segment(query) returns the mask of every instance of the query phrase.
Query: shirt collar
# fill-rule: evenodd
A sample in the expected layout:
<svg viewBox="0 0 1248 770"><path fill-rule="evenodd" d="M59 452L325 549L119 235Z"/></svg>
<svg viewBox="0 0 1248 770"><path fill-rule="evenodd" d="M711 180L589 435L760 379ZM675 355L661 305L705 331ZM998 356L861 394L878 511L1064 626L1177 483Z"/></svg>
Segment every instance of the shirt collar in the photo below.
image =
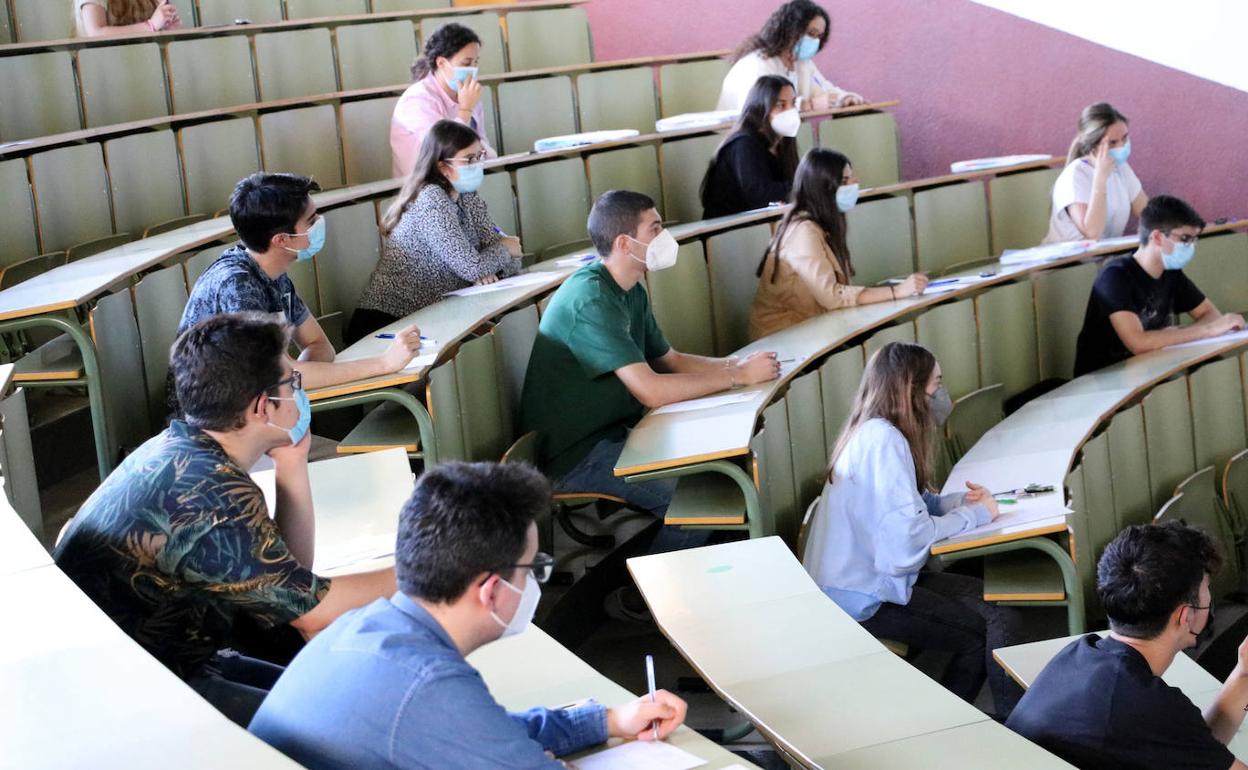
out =
<svg viewBox="0 0 1248 770"><path fill-rule="evenodd" d="M431 70L429 74L425 77L423 81L426 92L434 96L439 102L444 112L448 112L453 115L458 103L448 95L438 80L435 73Z"/></svg>
<svg viewBox="0 0 1248 770"><path fill-rule="evenodd" d="M441 642L447 647L459 653L458 649L449 635L439 622L423 607L416 601L402 591L398 591L390 599L391 604L402 613L410 618L419 626L429 631Z"/></svg>

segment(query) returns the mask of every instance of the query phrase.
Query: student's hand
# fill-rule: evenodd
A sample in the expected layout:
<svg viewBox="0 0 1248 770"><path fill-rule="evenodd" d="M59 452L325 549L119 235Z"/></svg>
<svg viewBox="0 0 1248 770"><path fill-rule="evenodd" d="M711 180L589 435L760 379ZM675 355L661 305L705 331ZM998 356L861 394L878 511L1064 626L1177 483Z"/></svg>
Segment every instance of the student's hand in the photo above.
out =
<svg viewBox="0 0 1248 770"><path fill-rule="evenodd" d="M469 76L461 81L457 95L458 111L462 113L466 112L471 114L479 102L482 94L482 87L475 77Z"/></svg>
<svg viewBox="0 0 1248 770"><path fill-rule="evenodd" d="M820 93L805 101L803 106L809 111L814 111L827 110L834 106L834 102L830 94L824 93Z"/></svg>
<svg viewBox="0 0 1248 770"><path fill-rule="evenodd" d="M981 503L986 499L993 499L992 493L986 488L969 481L964 483L968 490L964 496L964 503L969 505Z"/></svg>
<svg viewBox="0 0 1248 770"><path fill-rule="evenodd" d="M508 235L501 238L500 241L504 246L512 257L517 258L522 257L523 253L520 240L515 236Z"/></svg>
<svg viewBox="0 0 1248 770"><path fill-rule="evenodd" d="M981 506L989 512L991 521L996 521L1000 515L1000 511L997 500L987 490L983 490L983 496L972 502L970 492L964 499L964 504L968 505L973 504Z"/></svg>
<svg viewBox="0 0 1248 770"><path fill-rule="evenodd" d="M171 2L164 2L158 6L149 20L153 28L158 31L173 29L180 27L180 20L177 9Z"/></svg>
<svg viewBox="0 0 1248 770"><path fill-rule="evenodd" d="M687 710L687 704L679 697L665 690L658 690L655 695L656 701L652 703L648 695L619 707L608 709L607 713L608 729L608 736L649 741L666 739L673 731L683 723ZM655 735L652 724L656 719L659 723L658 736Z"/></svg>
<svg viewBox="0 0 1248 770"><path fill-rule="evenodd" d="M1097 147L1094 157L1094 178L1103 181L1107 180L1110 173L1114 168L1116 164L1109 152L1109 145L1108 138L1104 138Z"/></svg>
<svg viewBox="0 0 1248 770"><path fill-rule="evenodd" d="M918 272L907 277L896 286L895 291L895 295L899 298L912 296L916 296L923 293L931 280L924 274Z"/></svg>
<svg viewBox="0 0 1248 770"><path fill-rule="evenodd" d="M1241 330L1245 328L1245 319L1240 314L1234 313L1227 313L1220 316L1209 324L1209 336L1214 337L1235 331Z"/></svg>
<svg viewBox="0 0 1248 770"><path fill-rule="evenodd" d="M383 362L387 372L396 372L406 367L421 347L420 329L416 325L412 325L395 333L395 337L382 356Z"/></svg>
<svg viewBox="0 0 1248 770"><path fill-rule="evenodd" d="M856 93L850 92L844 92L837 101L837 106L841 107L845 107L861 105L867 103L865 98Z"/></svg>
<svg viewBox="0 0 1248 770"><path fill-rule="evenodd" d="M755 352L736 363L736 372L735 381L742 385L751 385L770 381L780 377L780 365L775 352Z"/></svg>
<svg viewBox="0 0 1248 770"><path fill-rule="evenodd" d="M492 274L483 277L474 282L474 285L479 286L491 284L498 282L499 278L496 274Z"/></svg>
<svg viewBox="0 0 1248 770"><path fill-rule="evenodd" d="M306 464L311 442L311 432L309 431L296 445L284 444L269 450L267 454L279 468L291 464Z"/></svg>

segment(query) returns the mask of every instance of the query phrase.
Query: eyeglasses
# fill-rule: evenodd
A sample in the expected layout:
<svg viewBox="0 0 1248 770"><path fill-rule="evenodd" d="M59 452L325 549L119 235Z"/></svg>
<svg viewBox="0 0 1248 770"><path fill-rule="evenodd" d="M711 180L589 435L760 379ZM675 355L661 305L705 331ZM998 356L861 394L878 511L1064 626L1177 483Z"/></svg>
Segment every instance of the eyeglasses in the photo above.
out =
<svg viewBox="0 0 1248 770"><path fill-rule="evenodd" d="M1211 609L1212 605L1204 605L1204 606L1192 604L1187 604L1188 607L1197 610L1207 610Z"/></svg>
<svg viewBox="0 0 1248 770"><path fill-rule="evenodd" d="M289 384L295 392L303 389L302 382L302 373L298 370L292 370L291 376L281 380L265 392L280 390L281 386Z"/></svg>
<svg viewBox="0 0 1248 770"><path fill-rule="evenodd" d="M447 162L459 164L472 164L482 162L487 157L484 150L475 154L464 157L456 157L448 159Z"/></svg>
<svg viewBox="0 0 1248 770"><path fill-rule="evenodd" d="M1173 236L1168 231L1165 236L1173 241L1185 245L1195 244L1199 238L1199 234L1193 235Z"/></svg>
<svg viewBox="0 0 1248 770"><path fill-rule="evenodd" d="M505 565L501 567L497 571L508 569L526 568L530 570L533 577L538 584L545 584L550 578L552 574L555 561L554 557L545 553L539 552L535 554L532 562L528 563Z"/></svg>

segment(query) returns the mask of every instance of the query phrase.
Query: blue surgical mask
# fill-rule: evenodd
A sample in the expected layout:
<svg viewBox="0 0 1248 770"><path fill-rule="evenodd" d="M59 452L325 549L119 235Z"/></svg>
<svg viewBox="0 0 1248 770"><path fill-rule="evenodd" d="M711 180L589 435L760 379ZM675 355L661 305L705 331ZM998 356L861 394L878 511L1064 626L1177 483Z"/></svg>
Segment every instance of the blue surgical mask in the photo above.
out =
<svg viewBox="0 0 1248 770"><path fill-rule="evenodd" d="M448 82L448 86L452 91L457 92L463 82L469 78L476 79L479 69L478 67L454 67L454 74Z"/></svg>
<svg viewBox="0 0 1248 770"><path fill-rule="evenodd" d="M1120 147L1109 149L1108 153L1114 160L1119 165L1126 163L1131 153L1131 145L1129 141Z"/></svg>
<svg viewBox="0 0 1248 770"><path fill-rule="evenodd" d="M858 200L860 192L860 186L857 182L852 184L844 184L838 187L836 194L836 200L838 208L842 213L846 213L854 208Z"/></svg>
<svg viewBox="0 0 1248 770"><path fill-rule="evenodd" d="M813 59L819 50L821 42L819 38L808 35L804 35L794 46L793 53L797 60L802 61Z"/></svg>
<svg viewBox="0 0 1248 770"><path fill-rule="evenodd" d="M1173 241L1174 247L1170 254L1162 253L1163 264L1166 270L1181 270L1187 266L1193 258L1195 253L1195 243L1184 243Z"/></svg>
<svg viewBox="0 0 1248 770"><path fill-rule="evenodd" d="M298 417L296 423L288 429L269 420L267 424L289 434L291 446L298 444L308 432L312 415L309 398L304 390L301 388L294 391L294 396L290 398L269 396L270 401L277 401L294 400L298 409Z"/></svg>
<svg viewBox="0 0 1248 770"><path fill-rule="evenodd" d="M326 220L321 216L309 229L305 234L309 240L309 244L306 248L298 250L288 249L296 252L296 261L304 261L312 258L324 248L326 237ZM300 237L300 234L288 234L292 237Z"/></svg>
<svg viewBox="0 0 1248 770"><path fill-rule="evenodd" d="M477 192L483 183L484 173L483 163L473 163L459 166L457 170L458 174L456 179L452 183L456 191L462 194Z"/></svg>

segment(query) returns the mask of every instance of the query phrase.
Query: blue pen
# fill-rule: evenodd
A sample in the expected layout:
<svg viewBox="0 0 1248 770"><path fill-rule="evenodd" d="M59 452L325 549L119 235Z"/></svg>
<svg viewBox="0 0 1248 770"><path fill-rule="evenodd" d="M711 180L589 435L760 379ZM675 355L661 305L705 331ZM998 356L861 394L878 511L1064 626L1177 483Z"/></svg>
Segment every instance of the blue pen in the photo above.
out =
<svg viewBox="0 0 1248 770"><path fill-rule="evenodd" d="M393 333L377 333L374 338L381 339L394 339L396 335ZM434 341L431 338L424 335L420 336L421 341L428 342Z"/></svg>
<svg viewBox="0 0 1248 770"><path fill-rule="evenodd" d="M929 287L945 285L951 284L958 283L960 279L956 278L949 278L947 279L942 279L938 280L930 281L928 285Z"/></svg>

